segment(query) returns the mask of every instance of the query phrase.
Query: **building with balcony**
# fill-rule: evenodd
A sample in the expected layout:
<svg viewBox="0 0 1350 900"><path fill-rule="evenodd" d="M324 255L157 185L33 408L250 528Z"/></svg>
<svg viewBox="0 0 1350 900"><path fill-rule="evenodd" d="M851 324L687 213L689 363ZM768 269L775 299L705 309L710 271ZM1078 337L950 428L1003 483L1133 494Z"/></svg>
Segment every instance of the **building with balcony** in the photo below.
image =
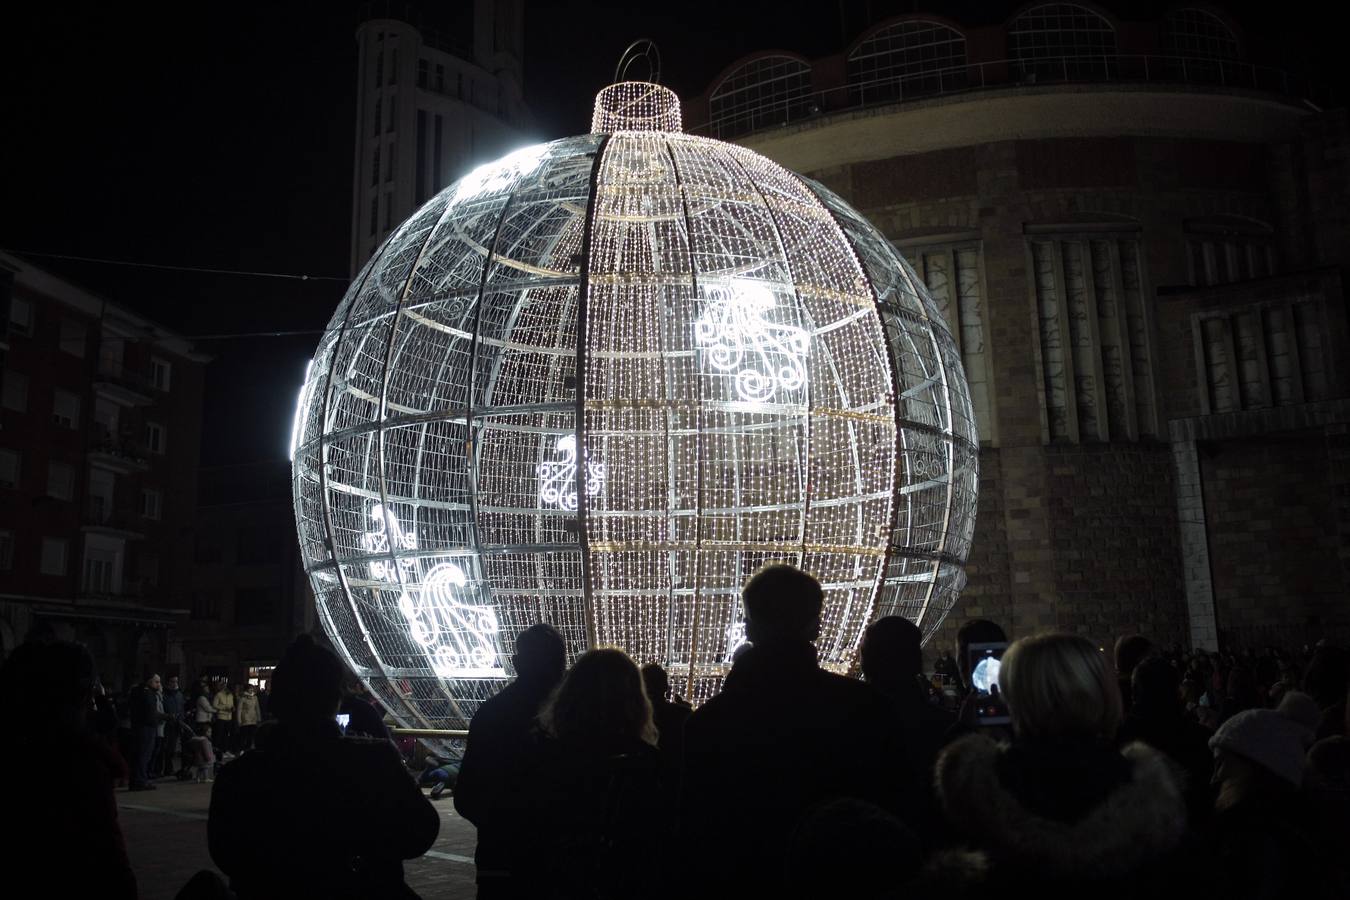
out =
<svg viewBox="0 0 1350 900"><path fill-rule="evenodd" d="M142 664L174 663L169 626L188 609L192 528L195 516L204 370L207 359L189 341L122 307L13 255L0 252L0 640L4 653L33 629L89 644L108 684L116 688L139 676Z"/></svg>
<svg viewBox="0 0 1350 900"><path fill-rule="evenodd" d="M493 160L523 143L528 117L522 98L522 0L474 0L471 20L466 16L457 30L422 29L409 22L415 13L401 4L371 4L356 34L359 49L350 269L354 276L388 234L431 197L477 165Z"/></svg>
<svg viewBox="0 0 1350 900"><path fill-rule="evenodd" d="M969 24L921 12L873 23L834 56L810 59L786 49L756 51L729 65L685 111L690 130L741 143L839 192L888 236L925 280L960 345L981 431L980 507L968 588L938 641L971 616L993 618L1018 635L1058 627L1100 640L1138 631L1165 645L1289 644L1350 631L1350 334L1347 330L1345 272L1350 256L1350 121L1336 99L1280 69L1281 60L1249 58L1241 27L1220 9L1178 6L1144 22L1092 3L1032 3L1012 9L1002 22Z"/></svg>

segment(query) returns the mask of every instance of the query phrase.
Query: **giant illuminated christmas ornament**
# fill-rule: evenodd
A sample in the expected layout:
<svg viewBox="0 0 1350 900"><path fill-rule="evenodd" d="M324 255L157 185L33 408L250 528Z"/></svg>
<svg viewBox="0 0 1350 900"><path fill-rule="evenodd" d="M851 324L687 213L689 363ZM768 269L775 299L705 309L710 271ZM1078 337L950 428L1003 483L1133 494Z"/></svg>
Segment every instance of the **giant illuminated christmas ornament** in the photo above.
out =
<svg viewBox="0 0 1350 900"><path fill-rule="evenodd" d="M738 590L766 562L788 561L818 576L826 593L819 657L827 669L849 671L864 627L880 615L903 614L930 635L958 597L974 522L978 447L968 390L952 335L918 277L884 238L836 195L744 148L681 133L678 97L655 83L622 82L600 92L591 134L528 147L476 170L435 197L392 234L357 277L320 342L301 395L293 441L295 507L301 544L322 624L352 667L399 720L408 726L462 728L478 706L511 678L514 636L532 623L550 622L566 637L570 654L610 644L668 668L676 689L698 702L716 691L745 632Z"/></svg>

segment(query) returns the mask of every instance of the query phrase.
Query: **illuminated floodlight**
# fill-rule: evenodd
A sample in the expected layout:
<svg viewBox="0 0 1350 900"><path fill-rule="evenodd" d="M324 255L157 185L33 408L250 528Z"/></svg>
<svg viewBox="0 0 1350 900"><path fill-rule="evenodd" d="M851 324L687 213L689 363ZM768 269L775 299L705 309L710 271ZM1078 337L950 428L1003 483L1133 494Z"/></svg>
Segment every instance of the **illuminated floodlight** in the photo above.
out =
<svg viewBox="0 0 1350 900"><path fill-rule="evenodd" d="M744 148L679 132L679 98L659 84L622 82L597 98L593 133L523 149L477 169L439 194L394 232L355 280L321 339L298 404L293 437L295 503L301 548L323 626L348 663L403 725L458 729L511 676L515 637L533 623L549 622L563 634L571 657L593 646L618 645L642 662L661 662L679 692L698 704L717 690L747 635L739 588L762 565L783 560L815 573L825 588L820 663L837 673L853 670L863 629L879 615L905 614L931 636L962 590L975 512L979 444L956 344L921 281L887 241L836 195Z"/></svg>

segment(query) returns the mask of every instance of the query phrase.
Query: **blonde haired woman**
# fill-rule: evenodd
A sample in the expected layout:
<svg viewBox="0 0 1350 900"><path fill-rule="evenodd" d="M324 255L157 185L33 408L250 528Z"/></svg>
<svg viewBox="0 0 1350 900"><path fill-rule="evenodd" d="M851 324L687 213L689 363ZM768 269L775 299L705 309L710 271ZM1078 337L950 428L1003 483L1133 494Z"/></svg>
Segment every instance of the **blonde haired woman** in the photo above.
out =
<svg viewBox="0 0 1350 900"><path fill-rule="evenodd" d="M1000 887L1047 885L1093 891L1092 896L1128 894L1155 884L1169 892L1178 886L1177 851L1186 836L1186 809L1179 780L1163 755L1140 743L1116 749L1115 739L1122 715L1118 684L1102 650L1081 636L1055 633L1020 639L1004 653L999 680L1012 719L1013 741L1002 745L981 734L969 735L950 746L937 761L937 785L945 815L987 859L989 878Z"/></svg>
<svg viewBox="0 0 1350 900"><path fill-rule="evenodd" d="M579 657L539 716L545 739L544 761L532 782L533 832L525 880L531 889L521 896L608 898L648 896L654 891L652 861L658 858L671 816L668 787L664 784L652 712L637 665L621 649L601 647Z"/></svg>

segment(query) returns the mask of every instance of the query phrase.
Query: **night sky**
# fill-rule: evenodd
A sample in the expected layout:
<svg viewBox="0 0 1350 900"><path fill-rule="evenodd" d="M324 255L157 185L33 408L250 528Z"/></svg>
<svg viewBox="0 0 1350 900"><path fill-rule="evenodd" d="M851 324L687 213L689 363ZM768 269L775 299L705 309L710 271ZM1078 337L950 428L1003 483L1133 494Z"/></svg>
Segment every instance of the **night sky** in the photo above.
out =
<svg viewBox="0 0 1350 900"><path fill-rule="evenodd" d="M5 88L4 191L0 201L0 248L164 264L322 276L309 281L152 270L34 257L30 259L184 334L196 336L321 329L345 290L348 265L356 74L355 28L368 4L333 2L320 4L151 5L44 3L22 12L6 10L1 64ZM698 95L724 66L750 50L782 47L814 57L838 51L871 21L914 9L941 12L969 26L1003 20L1016 3L779 2L591 3L526 1L525 89L539 141L585 132L594 93L610 81L618 56L635 37L653 37L663 51L663 81L685 96ZM295 392L318 335L196 340L200 349L216 357L209 369L202 462L212 465L284 458ZM1338 71L1341 37L1313 17L1314 3L1279 4L1280 21L1269 21L1271 5L1227 4L1245 25L1252 56L1310 70L1325 81ZM462 1L376 5L392 15L450 31L464 17ZM1166 4L1116 4L1130 18L1147 19Z"/></svg>

